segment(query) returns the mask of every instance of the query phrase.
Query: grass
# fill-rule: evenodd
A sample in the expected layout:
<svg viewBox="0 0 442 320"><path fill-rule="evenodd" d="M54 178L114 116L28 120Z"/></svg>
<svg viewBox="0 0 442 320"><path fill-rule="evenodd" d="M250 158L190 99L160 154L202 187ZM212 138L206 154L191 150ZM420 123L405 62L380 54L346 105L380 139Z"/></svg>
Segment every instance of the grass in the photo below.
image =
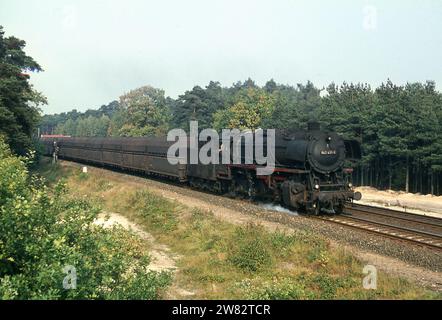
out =
<svg viewBox="0 0 442 320"><path fill-rule="evenodd" d="M237 225L218 219L210 212L187 207L150 192L144 185L129 182L125 183L110 174L98 174L92 170L84 175L79 167L54 166L44 162L38 171L52 183L61 178L65 178L71 195L78 198L86 197L100 205L106 211L120 213L139 225L146 231L154 235L157 241L170 247L172 252L180 257L177 262L178 269L174 281L175 285L196 292L191 298L200 299L414 299L418 298L433 299L440 299L442 295L417 286L401 278L393 277L378 271L378 288L374 290L365 290L362 286L362 279L366 276L362 272L364 265L359 260L340 249L332 249L326 239L307 232L295 231L289 234L281 231L269 232L260 224Z"/></svg>

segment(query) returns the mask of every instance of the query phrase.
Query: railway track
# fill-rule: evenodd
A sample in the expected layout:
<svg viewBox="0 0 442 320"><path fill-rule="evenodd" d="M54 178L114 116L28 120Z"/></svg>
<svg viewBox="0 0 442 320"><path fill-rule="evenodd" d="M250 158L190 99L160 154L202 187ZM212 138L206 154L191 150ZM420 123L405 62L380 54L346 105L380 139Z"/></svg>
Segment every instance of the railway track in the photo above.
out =
<svg viewBox="0 0 442 320"><path fill-rule="evenodd" d="M403 212L389 209L356 204L346 206L343 214L338 216L321 216L319 219L362 230L398 240L400 240L439 250L442 250L442 219L438 218Z"/></svg>

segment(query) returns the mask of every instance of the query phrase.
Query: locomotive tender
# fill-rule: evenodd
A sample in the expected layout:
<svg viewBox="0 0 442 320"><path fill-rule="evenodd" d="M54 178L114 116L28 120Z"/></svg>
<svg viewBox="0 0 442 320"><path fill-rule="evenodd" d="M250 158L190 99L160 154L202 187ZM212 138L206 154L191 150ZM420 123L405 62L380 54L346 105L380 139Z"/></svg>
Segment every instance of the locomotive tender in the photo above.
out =
<svg viewBox="0 0 442 320"><path fill-rule="evenodd" d="M168 149L175 142L167 141L166 137L102 138L42 137L46 155L53 155L55 149L59 158L106 166L176 179L182 183L208 191L256 199L266 199L309 214L332 213L341 213L345 203L361 199L361 194L354 191L351 182L352 169L343 167L350 161L356 161L361 158L361 150L359 142L352 140L345 140L334 132L320 130L318 123L308 123L308 130L288 131L276 130L275 139L275 168L271 175L257 175L257 163L247 164L242 161L238 164L170 164L167 158ZM240 141L242 150L246 148L247 140L242 137ZM220 158L223 146L220 146Z"/></svg>

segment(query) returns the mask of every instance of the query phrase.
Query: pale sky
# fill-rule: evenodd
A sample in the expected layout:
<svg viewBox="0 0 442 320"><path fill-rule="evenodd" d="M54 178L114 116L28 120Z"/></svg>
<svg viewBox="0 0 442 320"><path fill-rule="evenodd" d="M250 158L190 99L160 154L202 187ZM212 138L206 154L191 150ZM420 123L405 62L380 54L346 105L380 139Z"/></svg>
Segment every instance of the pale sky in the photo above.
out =
<svg viewBox="0 0 442 320"><path fill-rule="evenodd" d="M367 82L375 87L388 78L398 84L417 81L436 80L438 90L442 92L442 0L406 1L395 0L381 1L358 0L312 1L290 0L242 1L180 0L134 1L91 0L77 1L53 0L0 0L0 23L7 35L15 35L27 42L26 52L42 65L44 72L32 75L32 84L48 97L49 105L42 108L45 113L56 113L76 109L83 111L89 108L96 108L118 98L124 92L148 84L165 90L166 94L174 98L196 85L205 86L210 80L219 81L224 86L229 86L234 82L250 77L261 85L271 78L280 83L295 85L310 80L319 88L333 82Z"/></svg>

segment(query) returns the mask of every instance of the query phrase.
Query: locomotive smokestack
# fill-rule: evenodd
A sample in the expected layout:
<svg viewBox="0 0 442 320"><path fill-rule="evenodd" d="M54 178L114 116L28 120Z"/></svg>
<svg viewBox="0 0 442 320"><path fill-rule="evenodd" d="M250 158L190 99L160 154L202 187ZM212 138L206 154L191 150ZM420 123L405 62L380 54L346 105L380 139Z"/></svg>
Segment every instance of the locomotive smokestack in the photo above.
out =
<svg viewBox="0 0 442 320"><path fill-rule="evenodd" d="M307 124L308 128L308 131L313 131L320 130L320 123L316 121L309 121Z"/></svg>

